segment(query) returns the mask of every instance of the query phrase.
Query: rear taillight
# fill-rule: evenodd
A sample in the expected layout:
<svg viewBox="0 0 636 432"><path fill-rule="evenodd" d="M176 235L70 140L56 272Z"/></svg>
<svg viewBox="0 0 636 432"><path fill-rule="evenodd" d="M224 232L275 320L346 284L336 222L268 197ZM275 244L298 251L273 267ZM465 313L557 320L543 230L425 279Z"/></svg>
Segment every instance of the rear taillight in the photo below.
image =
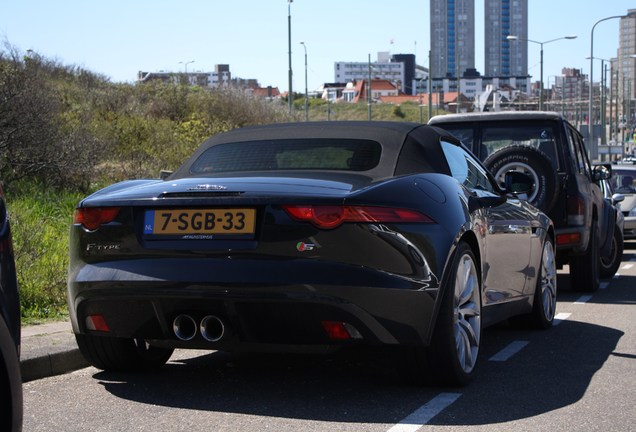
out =
<svg viewBox="0 0 636 432"><path fill-rule="evenodd" d="M322 321L321 323L330 340L336 340L361 339L363 338L361 334L355 327L350 324L345 322L333 321Z"/></svg>
<svg viewBox="0 0 636 432"><path fill-rule="evenodd" d="M336 206L314 205L284 205L283 208L293 219L305 222L309 222L320 228L327 229L333 229L344 223L350 222L367 223L433 223L433 220L427 216L415 210L385 207L365 206Z"/></svg>
<svg viewBox="0 0 636 432"><path fill-rule="evenodd" d="M110 331L109 327L106 322L104 317L101 315L91 315L86 318L86 327L90 330L104 332L108 332Z"/></svg>
<svg viewBox="0 0 636 432"><path fill-rule="evenodd" d="M578 195L568 198L568 225L580 226L584 225L585 219L585 202L581 196Z"/></svg>
<svg viewBox="0 0 636 432"><path fill-rule="evenodd" d="M82 208L77 208L75 212L73 222L76 224L80 224L88 230L96 230L102 225L113 221L117 216L120 210L119 207L84 207Z"/></svg>

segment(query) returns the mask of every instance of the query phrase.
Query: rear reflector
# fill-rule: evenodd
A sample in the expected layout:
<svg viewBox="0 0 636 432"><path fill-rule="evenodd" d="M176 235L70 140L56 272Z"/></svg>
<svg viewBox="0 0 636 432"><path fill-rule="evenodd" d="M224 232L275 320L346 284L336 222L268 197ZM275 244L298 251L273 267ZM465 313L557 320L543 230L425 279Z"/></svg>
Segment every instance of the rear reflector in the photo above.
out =
<svg viewBox="0 0 636 432"><path fill-rule="evenodd" d="M103 316L101 315L91 315L86 318L86 326L89 330L105 332L109 332L110 330Z"/></svg>
<svg viewBox="0 0 636 432"><path fill-rule="evenodd" d="M335 228L342 224L347 222L370 223L433 223L433 220L427 216L417 211L408 209L368 206L340 206L310 205L284 205L283 208L293 219L305 222L309 222L320 228L327 229Z"/></svg>
<svg viewBox="0 0 636 432"><path fill-rule="evenodd" d="M80 224L85 228L92 231L97 229L102 225L113 221L117 216L120 210L120 207L83 207L75 209L74 220L74 224Z"/></svg>
<svg viewBox="0 0 636 432"><path fill-rule="evenodd" d="M556 240L557 246L576 244L581 243L581 234L579 233L570 233L568 234L560 234L556 236Z"/></svg>
<svg viewBox="0 0 636 432"><path fill-rule="evenodd" d="M362 339L362 335L360 333L356 328L349 324L345 322L329 321L322 321L321 323L326 332L328 336L331 340L339 340L358 339Z"/></svg>

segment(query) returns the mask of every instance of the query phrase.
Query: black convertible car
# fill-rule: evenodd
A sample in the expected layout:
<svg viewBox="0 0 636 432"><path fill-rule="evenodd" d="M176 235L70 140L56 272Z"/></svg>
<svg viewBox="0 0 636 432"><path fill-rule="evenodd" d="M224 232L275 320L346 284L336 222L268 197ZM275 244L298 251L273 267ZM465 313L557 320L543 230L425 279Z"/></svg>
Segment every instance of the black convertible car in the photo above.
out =
<svg viewBox="0 0 636 432"><path fill-rule="evenodd" d="M329 122L280 124L239 129L209 138L182 167L164 179L132 180L112 185L79 202L70 235L68 301L73 327L81 352L94 366L108 370L140 370L164 365L175 347L233 351L323 351L327 348L356 345L394 347L399 354L401 372L406 370L414 382L427 382L432 378L446 383L465 384L474 373L483 327L512 317L540 328L548 328L554 319L556 296L553 226L544 214L517 196L533 188L530 178L518 172L506 176L506 191L502 190L479 161L445 130L413 123L371 122Z"/></svg>

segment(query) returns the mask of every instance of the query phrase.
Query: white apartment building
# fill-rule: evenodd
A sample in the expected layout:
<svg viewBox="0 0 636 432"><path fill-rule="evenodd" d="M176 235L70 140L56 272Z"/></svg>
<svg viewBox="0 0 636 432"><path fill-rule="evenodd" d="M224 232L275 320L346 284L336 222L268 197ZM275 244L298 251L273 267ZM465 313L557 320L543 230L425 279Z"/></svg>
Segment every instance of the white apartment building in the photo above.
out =
<svg viewBox="0 0 636 432"><path fill-rule="evenodd" d="M386 80L398 84L401 91L405 91L406 83L406 74L404 62L391 62L391 55L387 52L379 52L377 61L373 62L346 62L340 61L334 63L334 81L340 83L346 83L363 80L368 80L370 75L372 80Z"/></svg>

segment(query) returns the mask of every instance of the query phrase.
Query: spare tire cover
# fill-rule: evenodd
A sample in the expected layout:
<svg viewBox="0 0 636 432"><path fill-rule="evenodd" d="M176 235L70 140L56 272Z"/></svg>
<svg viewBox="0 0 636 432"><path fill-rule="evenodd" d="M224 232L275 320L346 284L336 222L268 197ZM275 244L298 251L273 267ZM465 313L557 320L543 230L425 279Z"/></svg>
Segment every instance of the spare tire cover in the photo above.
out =
<svg viewBox="0 0 636 432"><path fill-rule="evenodd" d="M524 145L512 145L503 148L490 155L484 162L485 166L489 169L502 188L503 186L505 173L511 170L523 172L533 178L534 182L534 186L532 190L528 195L528 201L533 205L546 213L550 211L554 206L558 197L557 182L557 174L552 165L547 155L538 149Z"/></svg>

